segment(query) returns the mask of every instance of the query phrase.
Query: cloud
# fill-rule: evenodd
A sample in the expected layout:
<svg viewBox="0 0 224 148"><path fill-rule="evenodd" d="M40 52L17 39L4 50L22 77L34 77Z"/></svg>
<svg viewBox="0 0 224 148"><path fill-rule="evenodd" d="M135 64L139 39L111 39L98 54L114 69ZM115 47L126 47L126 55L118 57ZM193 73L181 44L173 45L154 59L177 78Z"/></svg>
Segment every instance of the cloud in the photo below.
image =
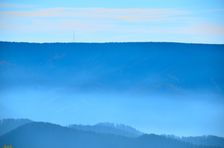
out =
<svg viewBox="0 0 224 148"><path fill-rule="evenodd" d="M205 22L203 23L194 24L185 28L182 32L187 34L198 35L196 34L205 35L224 35L224 26L222 24L218 24Z"/></svg>
<svg viewBox="0 0 224 148"><path fill-rule="evenodd" d="M181 16L187 13L186 11L175 9L156 9L144 8L146 9L130 8L119 9L117 8L47 8L43 9L30 10L18 11L4 11L0 12L1 15L6 15L10 17L28 17L39 18L37 17L46 18L51 17L64 18L68 18L73 19L71 18L94 19L99 19L120 20L127 21L125 20L132 21L147 21L154 20L152 21L166 19L172 17Z"/></svg>
<svg viewBox="0 0 224 148"><path fill-rule="evenodd" d="M168 20L176 19L176 17L181 17L187 13L181 10L171 9L147 9L127 8L123 9L107 8L48 8L44 9L27 10L19 11L13 10L7 11L1 11L0 16L2 17L2 21L0 24L0 30L10 30L15 29L13 31L21 30L21 32L34 31L52 31L50 30L65 31L80 30L88 32L106 31L115 30L122 30L125 28L131 28L128 26L132 26L136 24L140 24L158 22L162 23Z"/></svg>
<svg viewBox="0 0 224 148"><path fill-rule="evenodd" d="M24 11L18 11L14 10L13 12L13 10L5 11L0 12L0 14L4 16L15 17L24 17L22 18L31 17L35 17L33 18L39 17L43 17L41 18L48 17L59 17L62 12L64 12L64 9L60 8L49 8L45 9Z"/></svg>
<svg viewBox="0 0 224 148"><path fill-rule="evenodd" d="M21 8L25 9L23 8L33 8L34 6L35 5L21 4L7 3L3 2L5 3L0 3L0 8L3 9L10 9Z"/></svg>

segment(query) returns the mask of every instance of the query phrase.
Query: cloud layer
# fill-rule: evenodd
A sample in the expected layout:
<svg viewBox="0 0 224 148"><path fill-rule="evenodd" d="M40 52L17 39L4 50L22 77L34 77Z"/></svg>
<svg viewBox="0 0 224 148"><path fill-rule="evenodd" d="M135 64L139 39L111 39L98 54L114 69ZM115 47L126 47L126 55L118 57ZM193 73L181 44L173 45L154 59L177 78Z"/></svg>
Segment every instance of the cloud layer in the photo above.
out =
<svg viewBox="0 0 224 148"><path fill-rule="evenodd" d="M224 43L224 28L223 26L224 22L218 20L223 17L221 14L224 10L206 10L198 12L195 12L187 10L162 8L146 8L142 9L138 8L64 8L40 8L29 6L30 7L2 4L0 14L1 22L0 24L1 40L20 41L48 42L61 41L74 41L73 35L75 31L75 41L88 42L102 42L125 41L174 41L191 42L214 43ZM21 9L14 9L16 8L23 8ZM215 20L211 18L217 18Z"/></svg>

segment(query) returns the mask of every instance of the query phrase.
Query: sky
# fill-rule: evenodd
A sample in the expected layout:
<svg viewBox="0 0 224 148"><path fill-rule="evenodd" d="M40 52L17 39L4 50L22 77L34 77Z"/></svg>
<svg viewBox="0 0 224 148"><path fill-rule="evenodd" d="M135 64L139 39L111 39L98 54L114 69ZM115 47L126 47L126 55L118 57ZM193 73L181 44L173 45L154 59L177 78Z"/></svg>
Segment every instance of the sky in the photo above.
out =
<svg viewBox="0 0 224 148"><path fill-rule="evenodd" d="M223 45L194 45L188 44L184 45L174 44L145 44L147 43L138 44L134 43L130 44L22 44L4 43L0 42L0 119L7 118L27 118L36 121L41 121L50 122L62 125L77 124L95 124L101 122L105 122L120 123L132 126L146 133L165 134L173 134L179 136L188 136L211 135L224 136L224 129L223 125L224 119L224 85L223 72L224 54Z"/></svg>
<svg viewBox="0 0 224 148"><path fill-rule="evenodd" d="M176 42L199 43L203 43L224 44L224 4L223 0L174 0L170 1L158 0L133 0L125 1L115 0L111 1L93 0L74 0L76 1L65 0L61 1L57 0L52 1L46 0L0 0L0 40L3 41L30 42L134 42L144 42L148 41L159 42Z"/></svg>

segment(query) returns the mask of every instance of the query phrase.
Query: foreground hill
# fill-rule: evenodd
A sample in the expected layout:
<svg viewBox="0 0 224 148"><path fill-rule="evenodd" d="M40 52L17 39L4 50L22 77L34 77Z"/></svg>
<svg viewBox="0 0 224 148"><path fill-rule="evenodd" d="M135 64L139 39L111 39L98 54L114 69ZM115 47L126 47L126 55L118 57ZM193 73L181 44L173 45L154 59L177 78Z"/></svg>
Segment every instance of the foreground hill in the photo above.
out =
<svg viewBox="0 0 224 148"><path fill-rule="evenodd" d="M57 148L65 147L84 148L147 148L151 147L156 148L217 148L219 147L194 145L183 141L163 136L155 135L152 134L148 135L146 134L135 138L131 138L110 134L102 134L80 130L73 129L53 124L40 122L32 122L27 124L23 125L12 131L7 133L0 137L0 146L3 146L5 144L12 144L16 148L50 148L48 147Z"/></svg>

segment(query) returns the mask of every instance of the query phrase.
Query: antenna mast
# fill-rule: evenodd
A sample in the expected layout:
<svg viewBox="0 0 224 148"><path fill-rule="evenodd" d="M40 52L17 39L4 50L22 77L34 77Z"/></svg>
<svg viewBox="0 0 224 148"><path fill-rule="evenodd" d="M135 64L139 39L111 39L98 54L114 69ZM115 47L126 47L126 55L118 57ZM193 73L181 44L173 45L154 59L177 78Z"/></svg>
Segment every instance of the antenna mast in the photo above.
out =
<svg viewBox="0 0 224 148"><path fill-rule="evenodd" d="M73 32L73 42L75 42L75 32Z"/></svg>

